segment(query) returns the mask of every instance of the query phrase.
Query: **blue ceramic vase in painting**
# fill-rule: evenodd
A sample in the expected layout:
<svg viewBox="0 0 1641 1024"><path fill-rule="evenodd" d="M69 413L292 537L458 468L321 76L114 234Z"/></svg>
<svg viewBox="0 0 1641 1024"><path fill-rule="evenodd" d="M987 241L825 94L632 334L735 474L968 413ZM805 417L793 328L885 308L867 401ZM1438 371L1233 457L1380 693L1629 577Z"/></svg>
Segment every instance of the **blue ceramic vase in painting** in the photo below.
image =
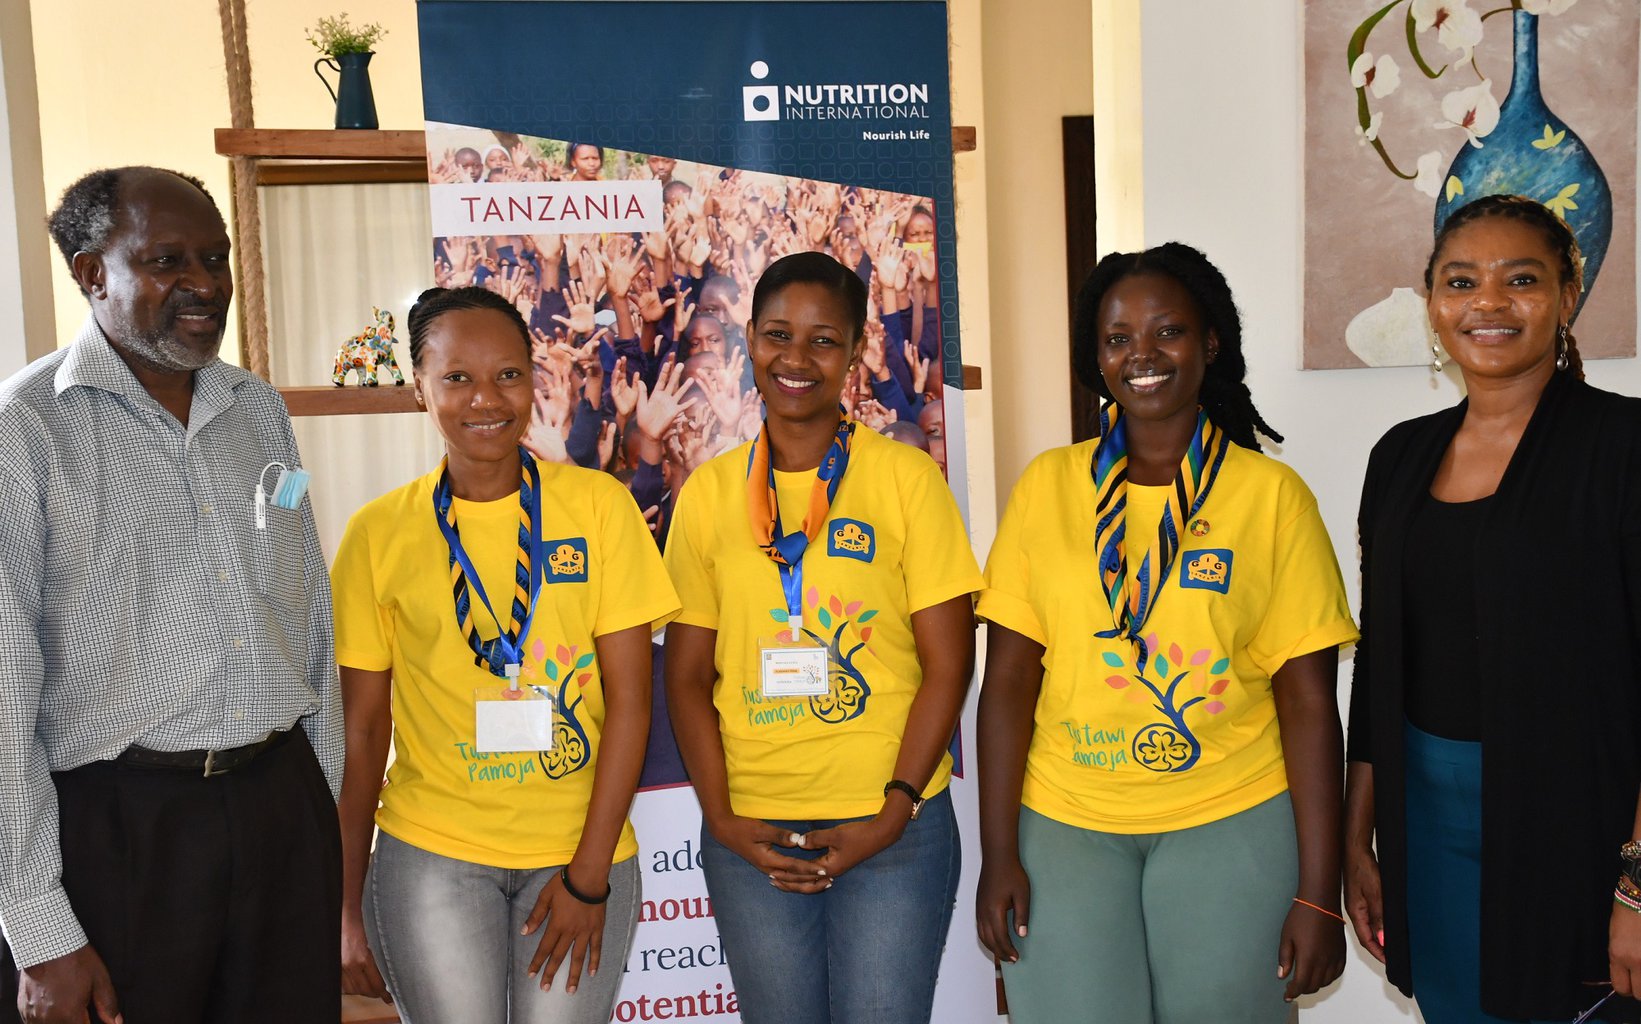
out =
<svg viewBox="0 0 1641 1024"><path fill-rule="evenodd" d="M1501 107L1499 123L1478 148L1466 143L1452 162L1448 174L1462 185L1462 193L1447 185L1437 199L1434 222L1437 232L1455 209L1476 198L1491 194L1521 194L1542 202L1558 212L1573 231L1585 261L1580 309L1596 279L1611 239L1613 214L1611 190L1599 165L1577 134L1546 106L1541 92L1538 59L1539 16L1518 10L1514 12L1514 61L1510 90Z"/></svg>

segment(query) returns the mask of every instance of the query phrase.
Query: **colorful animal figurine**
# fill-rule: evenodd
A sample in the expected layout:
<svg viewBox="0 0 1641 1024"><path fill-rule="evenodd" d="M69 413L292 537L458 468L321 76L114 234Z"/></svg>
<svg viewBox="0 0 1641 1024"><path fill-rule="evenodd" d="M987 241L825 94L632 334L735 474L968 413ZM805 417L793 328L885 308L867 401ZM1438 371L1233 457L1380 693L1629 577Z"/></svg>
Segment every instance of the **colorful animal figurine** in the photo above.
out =
<svg viewBox="0 0 1641 1024"><path fill-rule="evenodd" d="M395 321L392 312L373 306L374 323L343 344L337 355L332 380L334 386L344 386L347 373L353 370L357 375L357 385L367 387L378 386L377 373L378 367L385 366L391 373L397 387L406 383L393 354Z"/></svg>

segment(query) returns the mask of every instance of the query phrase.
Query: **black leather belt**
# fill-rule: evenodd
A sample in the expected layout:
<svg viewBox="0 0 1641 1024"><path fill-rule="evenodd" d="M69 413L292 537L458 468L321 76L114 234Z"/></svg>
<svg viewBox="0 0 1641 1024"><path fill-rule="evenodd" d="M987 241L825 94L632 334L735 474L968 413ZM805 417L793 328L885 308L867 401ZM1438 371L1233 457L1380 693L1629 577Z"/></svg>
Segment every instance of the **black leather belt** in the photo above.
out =
<svg viewBox="0 0 1641 1024"><path fill-rule="evenodd" d="M217 750L159 751L136 745L130 746L114 760L116 764L133 767L198 772L207 778L232 772L249 764L259 756L286 741L295 732L294 728L272 732L261 741L233 748Z"/></svg>

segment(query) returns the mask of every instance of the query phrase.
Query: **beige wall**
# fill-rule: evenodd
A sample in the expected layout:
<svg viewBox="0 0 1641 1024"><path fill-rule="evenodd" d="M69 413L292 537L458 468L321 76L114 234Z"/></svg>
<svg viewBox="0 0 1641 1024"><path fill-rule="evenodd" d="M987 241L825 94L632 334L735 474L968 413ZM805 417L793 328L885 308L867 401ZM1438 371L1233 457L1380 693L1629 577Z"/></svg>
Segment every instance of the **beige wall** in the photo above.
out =
<svg viewBox="0 0 1641 1024"><path fill-rule="evenodd" d="M31 4L40 111L40 132L45 198L50 206L76 177L96 167L150 162L198 175L226 211L231 197L226 159L215 155L213 129L230 125L220 19L214 0L169 0L164 5L108 0L36 0ZM373 87L383 128L421 128L420 79L414 3L410 0L286 0L263 4L250 0L248 17L257 125L264 127L329 128L334 105L311 69L317 54L303 36L305 27L345 5L354 23L379 21L389 32L372 64ZM60 266L52 274L58 344L71 342L85 315L84 302ZM231 328L225 358L235 359L237 333Z"/></svg>
<svg viewBox="0 0 1641 1024"><path fill-rule="evenodd" d="M987 128L981 137L987 184L988 251L1008 256L990 261L991 353L995 368L985 379L995 407L996 505L999 511L1026 464L1040 451L1070 442L1070 412L1065 220L1061 136L1061 117L1090 114L1092 105L1090 0L1014 0L985 4L982 16L985 50L981 61ZM973 286L976 268L965 265L964 289ZM971 361L967 341L975 334L966 318L965 361Z"/></svg>

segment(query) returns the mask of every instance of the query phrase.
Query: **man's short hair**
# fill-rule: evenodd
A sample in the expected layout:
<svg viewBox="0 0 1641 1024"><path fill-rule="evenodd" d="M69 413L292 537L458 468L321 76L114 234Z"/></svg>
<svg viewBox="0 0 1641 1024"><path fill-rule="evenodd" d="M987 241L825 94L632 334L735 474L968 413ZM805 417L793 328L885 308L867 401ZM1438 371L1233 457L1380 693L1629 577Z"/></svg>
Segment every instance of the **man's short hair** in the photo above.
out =
<svg viewBox="0 0 1641 1024"><path fill-rule="evenodd" d="M216 207L215 201L199 178L169 169L147 166L127 166L89 172L66 189L58 206L47 219L50 232L72 273L74 255L78 252L103 252L114 229L121 185L127 176L136 172L152 172L172 175L192 185Z"/></svg>

